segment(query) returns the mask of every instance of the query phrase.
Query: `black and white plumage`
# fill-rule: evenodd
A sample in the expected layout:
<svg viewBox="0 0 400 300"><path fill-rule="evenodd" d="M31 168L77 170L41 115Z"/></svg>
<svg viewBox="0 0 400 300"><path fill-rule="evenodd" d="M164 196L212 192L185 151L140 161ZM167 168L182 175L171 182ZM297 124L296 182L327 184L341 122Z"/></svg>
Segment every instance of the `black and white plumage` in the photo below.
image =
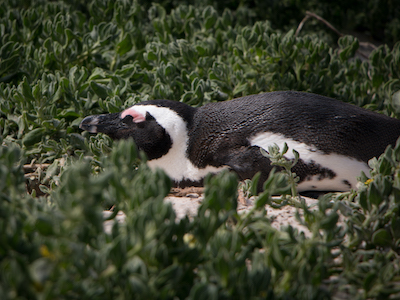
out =
<svg viewBox="0 0 400 300"><path fill-rule="evenodd" d="M269 159L261 154L260 148L267 150L270 145L277 144L282 149L284 143L299 152L300 160L292 170L301 178L298 187L299 191L345 191L356 187L357 178L363 170L368 175L368 160L381 154L389 144L394 145L400 134L400 120L395 119L323 96L300 92L272 92L238 98L230 101L213 103L197 108L175 101L165 100L155 100L139 103L119 113L89 116L81 122L80 128L93 133L102 132L114 139L133 138L138 148L147 154L149 167L163 169L178 186L201 184L202 179L209 173L216 173L228 167L237 173L240 179L252 178L257 172L261 170L261 180L265 180L272 168ZM293 158L292 152L288 151L287 158Z"/></svg>

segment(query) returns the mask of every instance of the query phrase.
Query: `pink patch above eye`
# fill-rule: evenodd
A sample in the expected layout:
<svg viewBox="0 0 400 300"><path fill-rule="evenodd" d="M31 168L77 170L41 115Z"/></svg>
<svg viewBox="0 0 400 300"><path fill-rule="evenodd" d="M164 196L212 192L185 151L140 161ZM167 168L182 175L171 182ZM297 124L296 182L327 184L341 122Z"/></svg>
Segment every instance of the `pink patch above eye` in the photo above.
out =
<svg viewBox="0 0 400 300"><path fill-rule="evenodd" d="M121 119L123 119L128 115L132 116L133 120L133 122L137 123L144 122L145 120L145 115L142 115L144 114L138 112L133 108L129 108L125 110L121 113Z"/></svg>

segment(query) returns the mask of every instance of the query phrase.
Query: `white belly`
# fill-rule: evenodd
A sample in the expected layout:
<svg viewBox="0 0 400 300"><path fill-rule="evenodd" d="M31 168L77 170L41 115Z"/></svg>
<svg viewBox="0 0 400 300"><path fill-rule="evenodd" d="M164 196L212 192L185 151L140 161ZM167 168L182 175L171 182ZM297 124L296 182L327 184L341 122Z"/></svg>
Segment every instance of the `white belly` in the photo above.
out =
<svg viewBox="0 0 400 300"><path fill-rule="evenodd" d="M287 144L290 150L286 153L285 157L292 160L294 156L291 150L294 149L300 154L300 159L307 163L314 163L333 171L337 175L332 178L322 178L318 175L310 176L305 180L298 184L298 191L314 190L323 191L345 191L350 190L349 183L353 189L357 187L357 177L359 177L362 171L368 175L370 169L366 163L343 155L333 153L325 154L317 150L317 148L285 137L283 135L269 132L264 132L256 135L250 139L251 145L260 147L267 151L269 146L276 144L282 149L286 141Z"/></svg>

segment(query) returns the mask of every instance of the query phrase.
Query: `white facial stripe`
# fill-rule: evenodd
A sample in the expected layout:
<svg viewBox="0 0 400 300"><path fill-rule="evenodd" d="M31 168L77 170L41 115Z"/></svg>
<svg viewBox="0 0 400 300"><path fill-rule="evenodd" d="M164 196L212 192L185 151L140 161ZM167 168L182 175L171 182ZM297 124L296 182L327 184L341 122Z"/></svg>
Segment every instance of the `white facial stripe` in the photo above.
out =
<svg viewBox="0 0 400 300"><path fill-rule="evenodd" d="M337 175L333 179L325 178L321 180L318 180L318 175L311 177L311 180L306 180L299 184L298 187L299 191L312 190L342 191L349 190L349 186L344 182L346 181L351 184L352 188L356 188L357 184L356 178L360 176L362 170L365 174L369 174L369 168L366 163L346 156L333 153L329 154L325 154L320 151L314 146L299 142L283 136L284 135L268 132L264 132L256 135L249 140L251 145L260 147L267 151L269 146L276 144L282 149L285 142L288 144L289 149L285 156L289 159L295 158L291 150L294 149L300 154L300 158L306 163L310 163L313 162L333 171Z"/></svg>
<svg viewBox="0 0 400 300"><path fill-rule="evenodd" d="M132 107L138 112L144 115L148 112L150 114L154 117L158 124L162 126L170 136L172 141L172 147L167 154L157 159L149 160L148 164L152 169L159 168L163 169L171 179L178 182L187 179L187 180L198 181L205 177L209 173L217 173L226 167L218 168L209 166L203 169L200 169L194 166L187 157L186 153L188 142L188 136L186 122L174 111L166 107L160 107L153 105L136 105Z"/></svg>

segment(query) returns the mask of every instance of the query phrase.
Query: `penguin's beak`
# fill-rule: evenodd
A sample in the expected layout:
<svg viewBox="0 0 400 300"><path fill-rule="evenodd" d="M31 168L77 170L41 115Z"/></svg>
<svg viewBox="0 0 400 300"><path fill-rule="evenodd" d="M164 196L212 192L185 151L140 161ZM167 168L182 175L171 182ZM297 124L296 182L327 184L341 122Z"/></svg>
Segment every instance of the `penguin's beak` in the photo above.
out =
<svg viewBox="0 0 400 300"><path fill-rule="evenodd" d="M118 138L119 132L124 131L128 129L126 123L123 122L120 117L120 113L115 113L111 114L93 115L84 118L81 122L79 126L80 129L87 131L91 133L97 133L101 132L106 134L113 138Z"/></svg>
<svg viewBox="0 0 400 300"><path fill-rule="evenodd" d="M84 118L81 122L79 126L80 129L87 131L91 133L97 133L98 131L98 116L92 115L94 116L89 116Z"/></svg>

